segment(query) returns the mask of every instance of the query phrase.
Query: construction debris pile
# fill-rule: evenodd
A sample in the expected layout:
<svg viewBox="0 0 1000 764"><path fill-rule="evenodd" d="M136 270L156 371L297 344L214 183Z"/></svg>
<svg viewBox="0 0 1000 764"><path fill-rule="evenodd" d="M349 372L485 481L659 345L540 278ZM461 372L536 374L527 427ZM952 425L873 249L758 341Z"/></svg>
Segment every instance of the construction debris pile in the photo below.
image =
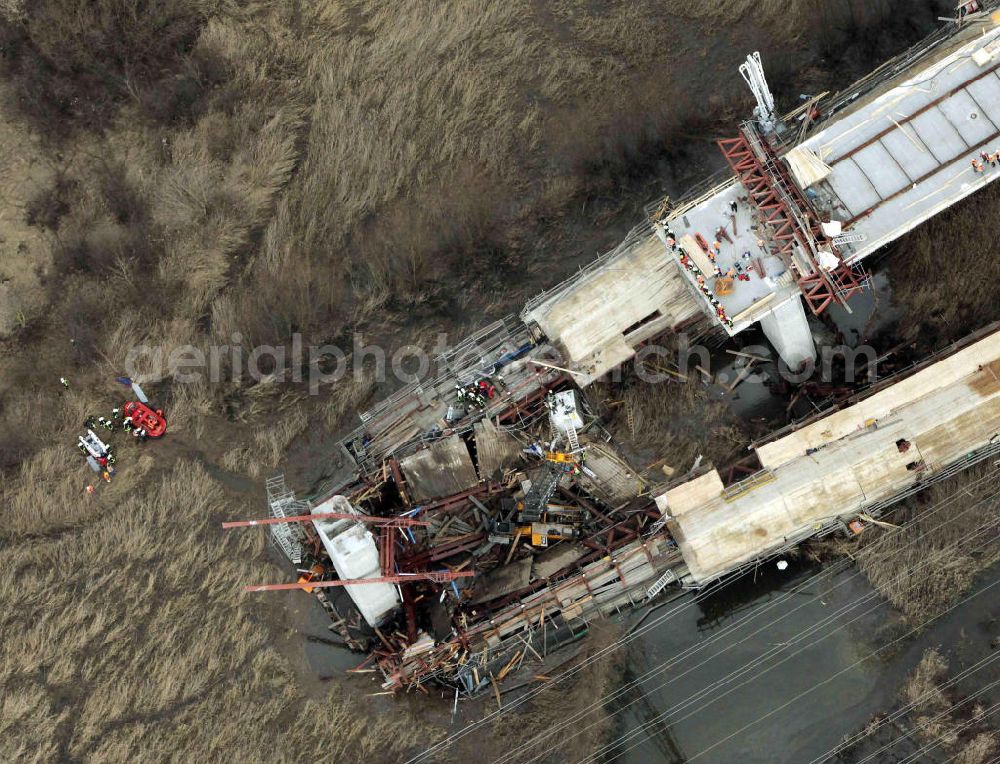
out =
<svg viewBox="0 0 1000 764"><path fill-rule="evenodd" d="M645 600L654 584L657 592L679 577L672 569L682 563L643 479L616 455L597 419L589 414L582 393L562 376L551 377L545 367L525 374L546 381L526 398L507 400L504 410L487 417L493 398L485 386L480 400L471 400L468 385L453 386L453 397L442 403L453 414L460 401L467 403L459 420L439 422L416 446L397 450L372 471L361 471L356 481L340 487L316 504L296 499L280 477L269 482L271 519L226 523L227 527L262 524L271 525L274 541L298 567L301 577L294 583L247 587L251 591L298 588L317 595L347 646L370 654L361 667L373 662L383 674L385 691L416 688L431 680L471 695L516 675L541 674L555 649L586 634L588 618ZM518 424L502 424L513 409Z"/></svg>
<svg viewBox="0 0 1000 764"><path fill-rule="evenodd" d="M585 634L589 618L650 600L672 584L697 587L748 568L820 533L857 533L895 501L999 452L1000 386L993 359L1000 357L1000 328L924 368L900 371L892 386L885 379L841 405L754 446L746 462L722 471L699 461L670 485L649 486L617 453L587 405L582 389L633 358L657 337L695 326L705 314L731 336L758 322L784 364L797 371L818 359L802 299L815 316L862 293L869 281L860 260L998 176L979 162L993 163L1000 101L994 82L1000 50L1000 17L991 18L992 28L958 31L963 46L943 51L950 32L932 36L830 101L818 95L779 120L757 53L740 69L758 102L737 138L718 141L733 176L657 206L650 224L634 229L618 247L527 303L521 313L486 327L438 357L438 377L407 386L361 416L361 426L340 444L354 477L309 501L297 498L278 477L268 482L270 518L225 525L269 525L274 542L301 572L298 582L246 587L250 590L303 589L319 598L346 644L364 652L383 675L385 692L421 688L430 680L473 695L521 673L527 681L542 673L553 649ZM81 446L96 458L111 458L92 431ZM875 117L899 102L900 120ZM931 184L952 194L943 202ZM753 367L745 363L735 388Z"/></svg>

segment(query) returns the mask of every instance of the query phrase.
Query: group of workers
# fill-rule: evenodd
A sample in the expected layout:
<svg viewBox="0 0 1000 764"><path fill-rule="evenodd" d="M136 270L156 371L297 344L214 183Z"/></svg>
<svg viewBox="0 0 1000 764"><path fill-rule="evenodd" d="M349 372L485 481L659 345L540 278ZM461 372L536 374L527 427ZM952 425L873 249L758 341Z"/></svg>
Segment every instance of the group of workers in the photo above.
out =
<svg viewBox="0 0 1000 764"><path fill-rule="evenodd" d="M672 252L678 252L680 263L695 276L696 283L699 289L714 308L720 321L730 328L735 326L713 291L708 288L705 276L683 249L679 247L674 232L665 222L666 241ZM716 258L721 252L721 242L717 238L713 243L710 250L706 250L707 255L713 264L714 270L712 277L717 278L723 277L736 278L743 281L749 281L749 276L744 272L743 267L739 262L734 263L725 273L716 263ZM746 260L752 259L748 250L742 258ZM736 201L730 203L734 214L736 210Z"/></svg>
<svg viewBox="0 0 1000 764"><path fill-rule="evenodd" d="M701 239L701 246L714 268L711 274L702 273L678 242L675 234L667 221L663 220L666 243L670 251L678 254L681 262L695 277L697 286L716 311L720 321L732 328L733 324L716 295L706 282L706 278L726 278L744 282L750 282L749 271L752 267L753 255L748 249L725 270L716 262L722 251L722 243L719 237L723 236L729 240L724 227L720 227L716 233L716 237L710 246ZM732 200L726 205L724 210L735 216L738 210L737 200ZM758 246L766 251L766 242L758 240Z"/></svg>
<svg viewBox="0 0 1000 764"><path fill-rule="evenodd" d="M111 467L116 464L117 459L110 445L105 450L94 457L98 464L103 468ZM78 442L77 446L83 455L87 456L91 455L86 446L83 442Z"/></svg>
<svg viewBox="0 0 1000 764"><path fill-rule="evenodd" d="M470 405L480 409L485 409L489 400L493 399L496 395L496 387L488 378L483 378L466 386L456 384L456 395L459 402L466 405Z"/></svg>
<svg viewBox="0 0 1000 764"><path fill-rule="evenodd" d="M988 163L993 169L997 167L998 162L1000 162L1000 148L997 151L991 154L985 151L980 152L981 161L975 158L971 160L973 171L978 174L983 174L985 171L985 167Z"/></svg>
<svg viewBox="0 0 1000 764"><path fill-rule="evenodd" d="M110 432L114 432L118 426L117 421L121 416L121 410L116 406L112 411L112 415L110 419L102 416L97 417L91 416L85 420L85 427L92 429L98 427L102 427ZM141 441L146 441L148 434L144 428L136 425L131 416L125 416L120 426L126 432L130 432L137 439Z"/></svg>
<svg viewBox="0 0 1000 764"><path fill-rule="evenodd" d="M734 278L740 281L749 281L750 277L745 269L749 267L749 263L752 259L751 252L748 250L741 255L741 260L748 262L747 266L738 260L734 261L727 271L723 271L715 262L715 257L709 255L714 265L713 277L717 278L725 277L728 278Z"/></svg>
<svg viewBox="0 0 1000 764"><path fill-rule="evenodd" d="M729 328L733 328L734 324L715 294L709 289L705 281L705 278L701 271L682 249L682 253L679 258L682 265L690 271L695 277L696 283L699 289L706 298L712 305L720 321L727 325Z"/></svg>

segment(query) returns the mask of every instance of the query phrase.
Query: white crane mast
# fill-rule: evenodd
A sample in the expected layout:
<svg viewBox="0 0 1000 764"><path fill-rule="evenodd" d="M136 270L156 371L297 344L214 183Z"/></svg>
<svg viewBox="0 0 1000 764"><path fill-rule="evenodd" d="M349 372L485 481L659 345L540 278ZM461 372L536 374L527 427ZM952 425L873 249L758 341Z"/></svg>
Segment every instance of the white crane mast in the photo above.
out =
<svg viewBox="0 0 1000 764"><path fill-rule="evenodd" d="M750 88L757 101L757 106L754 113L764 131L769 132L775 129L776 116L774 100L769 88L764 74L759 51L747 56L747 60L739 68L740 73Z"/></svg>

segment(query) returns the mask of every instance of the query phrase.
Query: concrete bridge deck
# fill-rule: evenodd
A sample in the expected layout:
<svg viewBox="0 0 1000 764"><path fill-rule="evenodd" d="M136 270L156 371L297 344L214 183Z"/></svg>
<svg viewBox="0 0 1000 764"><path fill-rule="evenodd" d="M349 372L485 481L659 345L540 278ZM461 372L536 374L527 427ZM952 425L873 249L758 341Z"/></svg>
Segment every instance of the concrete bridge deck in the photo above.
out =
<svg viewBox="0 0 1000 764"><path fill-rule="evenodd" d="M869 77L856 96L840 96L830 117L816 123L813 134L801 142L791 138L801 127L789 119L776 135L766 135L749 122L741 132L742 146L726 153L735 175L693 200L671 205L655 217L652 233L636 231L622 245L575 276L527 304L520 316L563 350L566 362L584 384L626 361L649 335L706 316L733 336L758 322L789 367L816 357L800 294L816 314L835 302L850 308L850 296L862 290L867 282L859 261L949 206L1000 177L1000 162L975 173L971 160L1000 150L1000 18L996 14L947 37L939 36L893 78L874 85ZM724 284L717 279L716 266L725 278L739 270L746 276Z"/></svg>
<svg viewBox="0 0 1000 764"><path fill-rule="evenodd" d="M1000 177L1000 168L986 164L983 174L973 171L972 160L1000 150L1000 28L995 27L959 46L955 50L804 141L796 150L811 152L830 168L829 175L814 185L819 209L843 223L845 231L864 235L864 240L842 245L840 250L852 263L888 244L932 216Z"/></svg>
<svg viewBox="0 0 1000 764"><path fill-rule="evenodd" d="M772 208L780 202L790 209L798 240L778 258L782 219L765 220L767 209L761 210L750 197L761 194L758 188L736 178L702 198L671 211L661 219L661 239L676 261L678 253L664 243L671 232L698 269L682 268L705 311L715 317L720 303L730 321L726 326L731 334L738 333L799 294L798 280L818 269L828 272L857 262L1000 176L1000 169L987 163L983 174L973 170L972 159L1000 150L1000 28L991 22L988 28L977 27L958 33L950 44L894 82L886 83L858 100L800 144L787 142L788 125L781 136L761 137L775 146L773 158L768 151L757 152L766 173L774 176L778 199L768 199ZM717 264L724 273L734 264L748 272L749 281L734 281L734 291L721 294L710 269ZM694 240L722 244L714 263L708 263ZM820 221L840 223L842 239L816 233ZM709 289L700 291L696 278L699 270ZM795 187L782 186L783 175L788 175ZM758 259L756 271L748 265Z"/></svg>
<svg viewBox="0 0 1000 764"><path fill-rule="evenodd" d="M696 583L702 584L807 537L837 518L847 519L941 473L979 449L993 445L1000 432L1000 329L988 336L845 409L831 414L756 450L764 470L736 487L724 488L718 472L714 469L657 497L657 505L670 519L667 524Z"/></svg>

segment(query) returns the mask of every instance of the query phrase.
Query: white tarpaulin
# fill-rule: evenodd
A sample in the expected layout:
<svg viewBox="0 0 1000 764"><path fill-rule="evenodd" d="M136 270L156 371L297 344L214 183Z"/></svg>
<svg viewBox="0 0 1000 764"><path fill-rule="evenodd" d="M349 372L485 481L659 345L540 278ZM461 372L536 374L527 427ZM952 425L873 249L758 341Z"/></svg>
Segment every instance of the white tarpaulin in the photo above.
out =
<svg viewBox="0 0 1000 764"><path fill-rule="evenodd" d="M843 225L840 221L832 220L829 222L821 222L821 228L824 234L825 235L830 238L834 238L841 235L843 231Z"/></svg>
<svg viewBox="0 0 1000 764"><path fill-rule="evenodd" d="M825 250L818 250L817 255L817 259L818 263L823 270L830 271L835 270L840 264L840 260L836 255L829 251Z"/></svg>

